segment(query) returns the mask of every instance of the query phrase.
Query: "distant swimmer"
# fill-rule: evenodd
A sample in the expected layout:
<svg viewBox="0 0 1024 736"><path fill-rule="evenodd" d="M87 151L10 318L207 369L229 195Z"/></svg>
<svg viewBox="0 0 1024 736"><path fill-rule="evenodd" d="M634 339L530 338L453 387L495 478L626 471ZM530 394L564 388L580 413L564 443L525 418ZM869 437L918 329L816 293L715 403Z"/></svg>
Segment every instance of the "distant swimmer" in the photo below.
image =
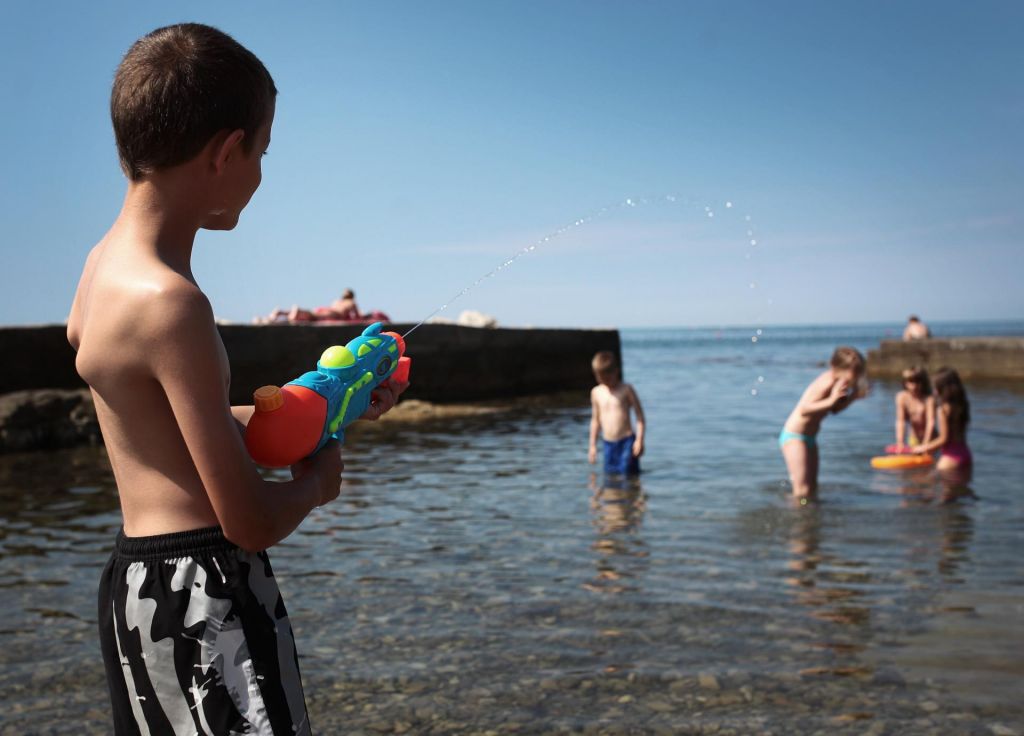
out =
<svg viewBox="0 0 1024 736"><path fill-rule="evenodd" d="M907 341L925 339L931 338L931 332L927 325L920 320L917 315L910 315L903 333L903 340Z"/></svg>

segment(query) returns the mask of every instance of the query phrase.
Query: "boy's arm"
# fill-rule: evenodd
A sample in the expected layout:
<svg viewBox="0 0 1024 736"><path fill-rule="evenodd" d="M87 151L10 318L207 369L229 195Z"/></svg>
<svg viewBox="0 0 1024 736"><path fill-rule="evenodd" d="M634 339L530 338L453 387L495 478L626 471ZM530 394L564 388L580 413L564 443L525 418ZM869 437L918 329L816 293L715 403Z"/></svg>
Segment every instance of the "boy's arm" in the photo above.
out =
<svg viewBox="0 0 1024 736"><path fill-rule="evenodd" d="M920 454L925 454L930 453L944 446L948 439L948 419L944 406L936 411L938 422L938 433L936 438L931 441L926 441L922 444L914 448L914 452Z"/></svg>
<svg viewBox="0 0 1024 736"><path fill-rule="evenodd" d="M931 440L935 429L936 415L935 397L929 396L926 400L926 422L925 433L921 440L924 442Z"/></svg>
<svg viewBox="0 0 1024 736"><path fill-rule="evenodd" d="M254 413L255 410L253 405L244 405L240 406L230 406L232 416L236 424L236 427L243 437L248 423Z"/></svg>
<svg viewBox="0 0 1024 736"><path fill-rule="evenodd" d="M645 430L645 415L640 401L632 385L628 386L631 404L636 414L636 438L634 444L634 456L638 457L642 455L644 450Z"/></svg>
<svg viewBox="0 0 1024 736"><path fill-rule="evenodd" d="M898 393L895 400L896 406L896 418L895 433L896 445L900 447L904 446L905 432L905 416L904 407L902 401L902 393Z"/></svg>
<svg viewBox="0 0 1024 736"><path fill-rule="evenodd" d="M314 507L332 499L339 492L341 463L336 449L317 454L294 481L283 483L273 483L262 480L244 448L236 417L231 410L221 370L220 349L212 311L207 300L197 291L179 289L173 294L163 294L160 321L150 332L154 338L149 350L154 375L163 388L187 448L226 537L246 550L257 551L271 546L289 535Z"/></svg>
<svg viewBox="0 0 1024 736"><path fill-rule="evenodd" d="M819 377L806 391L800 402L800 413L804 416L809 416L833 409L844 396L848 387L845 381L834 381L826 390L826 381ZM811 396L819 395L826 393L822 398L811 400Z"/></svg>
<svg viewBox="0 0 1024 736"><path fill-rule="evenodd" d="M593 389L591 392L591 401L592 411L589 432L589 438L588 459L590 463L596 462L597 448L597 439L599 431L599 406Z"/></svg>

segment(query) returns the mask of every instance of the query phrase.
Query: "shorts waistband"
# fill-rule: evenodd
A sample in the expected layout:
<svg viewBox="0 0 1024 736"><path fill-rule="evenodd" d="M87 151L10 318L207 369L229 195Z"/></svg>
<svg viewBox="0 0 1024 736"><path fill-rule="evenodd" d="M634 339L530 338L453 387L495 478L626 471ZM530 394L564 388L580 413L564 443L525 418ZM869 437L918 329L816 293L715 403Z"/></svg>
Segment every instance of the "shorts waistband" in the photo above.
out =
<svg viewBox="0 0 1024 736"><path fill-rule="evenodd" d="M220 526L210 527L158 535L138 537L129 537L125 535L123 528L117 534L114 554L119 558L132 561L151 561L190 556L198 554L222 551L230 551L240 549L225 537Z"/></svg>

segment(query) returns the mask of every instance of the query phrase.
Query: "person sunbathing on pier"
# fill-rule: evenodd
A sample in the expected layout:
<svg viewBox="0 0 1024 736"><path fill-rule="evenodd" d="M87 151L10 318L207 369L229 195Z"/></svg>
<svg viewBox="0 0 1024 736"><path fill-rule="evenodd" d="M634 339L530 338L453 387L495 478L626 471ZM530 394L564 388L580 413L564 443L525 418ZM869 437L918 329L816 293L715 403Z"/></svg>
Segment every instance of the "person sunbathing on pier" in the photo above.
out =
<svg viewBox="0 0 1024 736"><path fill-rule="evenodd" d="M310 310L294 305L287 311L276 307L265 320L257 318L256 323L275 323L279 322L296 323L330 322L356 323L381 321L389 323L390 319L385 313L376 310L366 314L361 313L355 301L354 291L347 287L341 297L335 300L328 306L319 306Z"/></svg>

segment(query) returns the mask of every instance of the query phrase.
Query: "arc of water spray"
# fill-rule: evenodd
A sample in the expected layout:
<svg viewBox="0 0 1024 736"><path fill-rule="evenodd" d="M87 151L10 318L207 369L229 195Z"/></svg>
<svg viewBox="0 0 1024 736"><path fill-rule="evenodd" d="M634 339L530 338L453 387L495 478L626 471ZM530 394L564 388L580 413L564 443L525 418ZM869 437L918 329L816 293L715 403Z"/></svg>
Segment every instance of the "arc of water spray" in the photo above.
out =
<svg viewBox="0 0 1024 736"><path fill-rule="evenodd" d="M488 279L496 275L523 256L531 252L569 231L587 224L612 210L627 207L635 207L637 203L646 204L648 199L639 199L627 198L619 202L602 207L588 215L584 216L545 235L532 244L521 249L495 268L480 277L457 293L411 328L403 335L403 339L407 337L413 332L432 318L445 310L454 302ZM672 195L667 195L661 198L669 202L674 202L678 199Z"/></svg>
<svg viewBox="0 0 1024 736"><path fill-rule="evenodd" d="M588 215L584 216L545 235L533 243L521 249L495 268L481 276L453 296L417 323L403 335L403 340L432 318L444 311L454 302L488 279L496 275L522 257L569 231L587 224L613 210L635 207L639 204L648 204L653 201L663 201L674 205L681 200L675 195L664 195L653 198L627 198L619 202L602 207ZM704 208L708 217L714 217L714 212L709 205ZM733 202L726 202L725 207L730 210L733 206ZM750 245L755 246L758 241L750 239ZM693 200L688 198L683 202L693 204ZM753 231L748 229L748 236L753 236ZM750 218L748 214L745 218L749 224ZM755 288L753 282L750 288Z"/></svg>

